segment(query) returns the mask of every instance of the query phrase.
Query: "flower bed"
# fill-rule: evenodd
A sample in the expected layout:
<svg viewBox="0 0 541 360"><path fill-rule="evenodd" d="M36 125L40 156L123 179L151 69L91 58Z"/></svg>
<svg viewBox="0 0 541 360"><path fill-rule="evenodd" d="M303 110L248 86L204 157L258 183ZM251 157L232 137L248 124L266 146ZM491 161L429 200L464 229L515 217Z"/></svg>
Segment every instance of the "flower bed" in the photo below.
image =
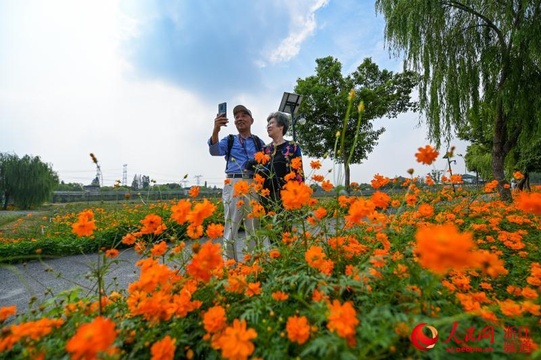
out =
<svg viewBox="0 0 541 360"><path fill-rule="evenodd" d="M325 188L337 195L315 200L308 185L292 183L284 188L283 198L292 231L283 232L277 217L256 207L251 215L261 220L261 227L254 238L258 246L240 262L224 261L220 244L200 238L219 239L224 228L216 215L220 207L205 199L199 199L196 187L189 198L165 205L126 226L119 240L102 249L102 260L96 272L98 288L103 289L103 273L116 255L119 244L135 247L141 254L140 277L125 290L108 293L99 290L95 297L81 297L75 290L53 306L13 317L17 310L9 306L0 309L0 321L5 321L0 336L0 358L95 358L170 359L174 358L215 359L352 358L449 358L476 358L539 357L541 268L539 242L541 226L541 192L517 193L514 204L503 203L492 195L495 184L490 182L480 194L460 188L460 178L449 179L455 186L422 186L414 177L404 184L405 193L392 197L379 189L391 180L376 174L372 183L375 191L370 197L350 196L325 183ZM101 220L95 210L88 209L70 218L69 229L83 239L91 239L101 228L115 226ZM431 152L419 150L418 160L430 163ZM244 196L249 187L238 186L238 196ZM325 182L324 176L312 175L312 179Z"/></svg>

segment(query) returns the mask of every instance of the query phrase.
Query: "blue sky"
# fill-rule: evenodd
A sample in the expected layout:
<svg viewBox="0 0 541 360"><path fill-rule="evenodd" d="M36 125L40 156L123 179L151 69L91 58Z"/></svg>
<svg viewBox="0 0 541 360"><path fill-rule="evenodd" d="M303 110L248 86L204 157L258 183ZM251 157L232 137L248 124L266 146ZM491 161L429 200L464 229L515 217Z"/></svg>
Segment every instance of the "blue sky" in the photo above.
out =
<svg viewBox="0 0 541 360"><path fill-rule="evenodd" d="M186 175L186 185L204 184L222 186L224 160L209 155L206 142L211 133L218 102L227 101L230 111L235 104L244 104L253 111L255 121L252 130L266 141L265 121L268 114L277 109L284 91L292 92L297 79L314 75L315 59L331 55L342 62L344 75L353 71L368 56L382 68L401 72L401 59L391 58L384 44L384 18L375 12L373 1L333 0L190 1L38 0L2 0L0 4L0 152L36 155L53 166L63 181L89 184L96 172L88 153L93 152L100 162L106 186L123 177L123 166L127 163L127 181L130 185L135 174L148 175L159 183L178 182ZM352 181L369 182L376 173L390 177L406 175L407 168L414 168L417 175L424 175L433 168L417 164L414 155L418 147L428 144L425 127L421 125L417 114L403 114L398 119L377 119L375 126L387 129L366 162L352 167ZM235 131L232 124L219 134L223 136ZM457 158L457 171L464 172L464 162ZM439 160L434 169L445 169L445 160ZM465 144L456 141L459 154L464 152ZM325 170L333 168L331 162L325 162ZM305 171L310 159L305 156Z"/></svg>

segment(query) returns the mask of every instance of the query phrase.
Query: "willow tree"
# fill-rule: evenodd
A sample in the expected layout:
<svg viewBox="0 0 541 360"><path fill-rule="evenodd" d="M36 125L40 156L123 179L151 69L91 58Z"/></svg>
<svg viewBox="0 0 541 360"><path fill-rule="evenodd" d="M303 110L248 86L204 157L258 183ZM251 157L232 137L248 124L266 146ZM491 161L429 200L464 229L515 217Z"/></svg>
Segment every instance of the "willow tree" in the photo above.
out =
<svg viewBox="0 0 541 360"><path fill-rule="evenodd" d="M3 209L7 208L9 202L11 199L16 207L26 209L43 204L50 196L55 187L58 185L58 176L53 170L50 164L43 163L39 157L33 157L26 155L21 158L13 154L0 154L0 192L4 199Z"/></svg>
<svg viewBox="0 0 541 360"><path fill-rule="evenodd" d="M504 169L506 157L522 138L530 139L540 136L541 102L541 40L541 0L432 0L376 0L376 9L384 15L386 21L385 36L391 52L397 56L404 55L407 68L420 72L422 76L419 97L421 109L427 117L429 137L439 145L442 137L449 139L454 128L467 122L472 128L492 126L492 170L494 178L499 181L499 189L502 200L511 200L511 192L505 188L506 181ZM487 113L489 123L483 123Z"/></svg>

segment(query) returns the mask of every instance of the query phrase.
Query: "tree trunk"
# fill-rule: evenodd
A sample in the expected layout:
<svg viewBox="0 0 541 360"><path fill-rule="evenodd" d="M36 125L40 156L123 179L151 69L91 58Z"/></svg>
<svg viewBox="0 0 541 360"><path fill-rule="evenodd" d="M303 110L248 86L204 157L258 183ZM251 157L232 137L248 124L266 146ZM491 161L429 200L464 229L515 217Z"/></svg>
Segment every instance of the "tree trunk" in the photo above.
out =
<svg viewBox="0 0 541 360"><path fill-rule="evenodd" d="M493 176L498 182L498 190L501 200L507 202L512 202L512 196L511 191L508 185L509 184L505 177L504 166L506 154L505 145L507 137L506 123L503 111L502 101L500 98L499 102L496 117L494 132L492 152L492 164Z"/></svg>
<svg viewBox="0 0 541 360"><path fill-rule="evenodd" d="M525 187L526 187L528 191L531 191L529 179L529 172L525 172L524 176L517 185L517 188L521 191L523 191Z"/></svg>

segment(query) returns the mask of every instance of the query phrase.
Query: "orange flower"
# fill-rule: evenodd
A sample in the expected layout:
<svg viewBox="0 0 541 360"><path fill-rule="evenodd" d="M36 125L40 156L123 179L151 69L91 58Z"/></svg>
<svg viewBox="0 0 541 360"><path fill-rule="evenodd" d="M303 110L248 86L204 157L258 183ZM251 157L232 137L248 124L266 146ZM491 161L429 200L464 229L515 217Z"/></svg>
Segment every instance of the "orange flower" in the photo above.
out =
<svg viewBox="0 0 541 360"><path fill-rule="evenodd" d="M117 334L115 330L115 323L109 319L99 316L92 321L92 322L79 326L75 334L66 344L66 351L71 353L71 358L76 359L93 359L97 358L99 353L113 354L117 352L117 349L112 346L116 338Z"/></svg>
<svg viewBox="0 0 541 360"><path fill-rule="evenodd" d="M4 306L0 308L0 323L1 323L7 319L9 317L15 315L16 311L16 306L14 305L12 306Z"/></svg>
<svg viewBox="0 0 541 360"><path fill-rule="evenodd" d="M286 328L288 339L292 342L296 342L301 345L305 343L310 336L310 324L305 316L297 317L299 316L292 316L287 319Z"/></svg>
<svg viewBox="0 0 541 360"><path fill-rule="evenodd" d="M513 173L513 177L517 180L520 180L524 178L524 176L520 171L516 171Z"/></svg>
<svg viewBox="0 0 541 360"><path fill-rule="evenodd" d="M375 174L373 180L371 180L371 186L375 189L377 189L386 185L390 182L390 179L379 174Z"/></svg>
<svg viewBox="0 0 541 360"><path fill-rule="evenodd" d="M349 223L356 224L360 224L363 220L366 217L375 210L375 206L372 201L361 198L357 198L351 205L348 211L348 215L344 217Z"/></svg>
<svg viewBox="0 0 541 360"><path fill-rule="evenodd" d="M211 242L204 243L198 253L193 256L191 263L187 265L187 273L191 275L195 279L207 282L209 281L214 270L223 267L224 261L223 263L222 250L220 244L214 244Z"/></svg>
<svg viewBox="0 0 541 360"><path fill-rule="evenodd" d="M499 306L501 311L506 316L512 317L521 315L523 311L521 307L521 305L510 299L506 299L506 300L502 302L498 301Z"/></svg>
<svg viewBox="0 0 541 360"><path fill-rule="evenodd" d="M333 300L332 304L328 304L328 308L330 312L328 316L328 320L327 327L332 332L336 331L338 335L344 338L349 338L355 336L355 328L359 323L356 312L351 302L345 302L342 306L338 300Z"/></svg>
<svg viewBox="0 0 541 360"><path fill-rule="evenodd" d="M188 219L188 215L192 206L192 205L188 199L181 199L177 204L172 206L171 209L172 213L171 215L171 219L175 220L176 222L180 224L184 224Z"/></svg>
<svg viewBox="0 0 541 360"><path fill-rule="evenodd" d="M195 198L199 195L200 191L200 187L198 186L192 186L189 191L188 193L191 198Z"/></svg>
<svg viewBox="0 0 541 360"><path fill-rule="evenodd" d="M285 184L283 190L281 190L281 195L283 202L284 208L288 210L301 209L304 205L308 205L311 201L311 197L313 190L309 186L304 183L300 183L295 181L290 181Z"/></svg>
<svg viewBox="0 0 541 360"><path fill-rule="evenodd" d="M312 175L311 179L315 182L322 182L324 180L324 176L322 175L321 175L316 174Z"/></svg>
<svg viewBox="0 0 541 360"><path fill-rule="evenodd" d="M108 258L115 258L119 255L119 251L116 249L110 249L105 252L105 256Z"/></svg>
<svg viewBox="0 0 541 360"><path fill-rule="evenodd" d="M287 300L289 296L284 292L280 291L277 291L272 293L272 297L277 301L283 301Z"/></svg>
<svg viewBox="0 0 541 360"><path fill-rule="evenodd" d="M418 162L429 165L432 164L439 154L439 152L437 151L429 145L426 145L423 149L422 147L418 148L418 153L415 154L417 161Z"/></svg>
<svg viewBox="0 0 541 360"><path fill-rule="evenodd" d="M217 342L222 352L222 356L227 359L236 359L243 360L248 358L252 354L255 349L255 345L250 341L258 337L255 330L251 328L247 329L247 325L245 320L240 321L236 318L231 327L227 327L222 335Z"/></svg>
<svg viewBox="0 0 541 360"><path fill-rule="evenodd" d="M371 199L372 203L377 207L382 209L386 209L391 201L391 198L386 193L379 191L377 191L372 194Z"/></svg>
<svg viewBox="0 0 541 360"><path fill-rule="evenodd" d="M310 165L311 169L317 170L321 168L322 165L320 161L318 160L314 160L310 162Z"/></svg>
<svg viewBox="0 0 541 360"><path fill-rule="evenodd" d="M334 187L334 185L328 180L324 180L321 184L322 189L327 192L331 191Z"/></svg>
<svg viewBox="0 0 541 360"><path fill-rule="evenodd" d="M245 293L247 297L248 296L251 297L255 295L259 295L261 293L262 289L259 281L254 283L248 283L248 286Z"/></svg>
<svg viewBox="0 0 541 360"><path fill-rule="evenodd" d="M520 192L520 193L516 201L517 203L517 208L525 212L534 213L532 214L541 215L541 193L534 193Z"/></svg>
<svg viewBox="0 0 541 360"><path fill-rule="evenodd" d="M419 227L415 236L417 242L414 250L418 258L419 263L424 267L438 274L445 274L449 269L460 270L470 267L475 264L476 260L472 254L472 250L474 246L473 237L471 233L460 233L455 225L451 223L440 225L430 225Z"/></svg>
<svg viewBox="0 0 541 360"><path fill-rule="evenodd" d="M204 220L209 217L213 214L217 207L207 199L204 199L203 202L198 203L194 206L192 211L188 214L187 218L190 223L195 226L202 225Z"/></svg>
<svg viewBox="0 0 541 360"><path fill-rule="evenodd" d="M154 343L151 348L151 360L171 360L175 358L176 343L176 339L172 338L168 335L161 340Z"/></svg>
<svg viewBox="0 0 541 360"><path fill-rule="evenodd" d="M429 218L433 216L434 214L434 209L431 205L424 203L419 206L418 211L419 216L425 218Z"/></svg>
<svg viewBox="0 0 541 360"><path fill-rule="evenodd" d="M238 197L246 195L250 192L250 188L248 182L247 182L243 180L239 180L241 181L237 181L233 186L234 186L234 192L233 196L236 197Z"/></svg>
<svg viewBox="0 0 541 360"><path fill-rule="evenodd" d="M254 158L259 164L263 164L263 165L270 161L270 156L265 154L263 151L259 151L261 152L257 152L254 154Z"/></svg>
<svg viewBox="0 0 541 360"><path fill-rule="evenodd" d="M221 224L216 224L212 223L207 226L206 232L207 236L211 239L215 239L219 238L223 236L224 228L225 227Z"/></svg>
<svg viewBox="0 0 541 360"><path fill-rule="evenodd" d="M209 308L209 310L204 313L203 318L203 323L205 330L209 333L216 333L222 330L226 325L226 321L227 321L225 309L221 306L218 305L213 307Z"/></svg>
<svg viewBox="0 0 541 360"><path fill-rule="evenodd" d="M302 170L302 158L300 157L296 157L291 160L291 165L290 163L291 168L297 171Z"/></svg>
<svg viewBox="0 0 541 360"><path fill-rule="evenodd" d="M166 226L162 221L162 219L160 216L153 214L148 214L142 221L141 219L141 223L143 226L141 229L141 233L144 234L153 234L158 235L162 233L167 227Z"/></svg>
<svg viewBox="0 0 541 360"><path fill-rule="evenodd" d="M165 241L161 241L160 243L154 245L151 250L151 254L156 257L157 257L161 256L165 254L167 250L167 245Z"/></svg>
<svg viewBox="0 0 541 360"><path fill-rule="evenodd" d="M96 228L94 218L94 213L90 210L86 210L80 213L79 212L78 221L72 225L72 231L79 237L92 235Z"/></svg>
<svg viewBox="0 0 541 360"><path fill-rule="evenodd" d="M320 206L319 208L314 211L314 215L319 221L327 215L327 210L323 207Z"/></svg>

